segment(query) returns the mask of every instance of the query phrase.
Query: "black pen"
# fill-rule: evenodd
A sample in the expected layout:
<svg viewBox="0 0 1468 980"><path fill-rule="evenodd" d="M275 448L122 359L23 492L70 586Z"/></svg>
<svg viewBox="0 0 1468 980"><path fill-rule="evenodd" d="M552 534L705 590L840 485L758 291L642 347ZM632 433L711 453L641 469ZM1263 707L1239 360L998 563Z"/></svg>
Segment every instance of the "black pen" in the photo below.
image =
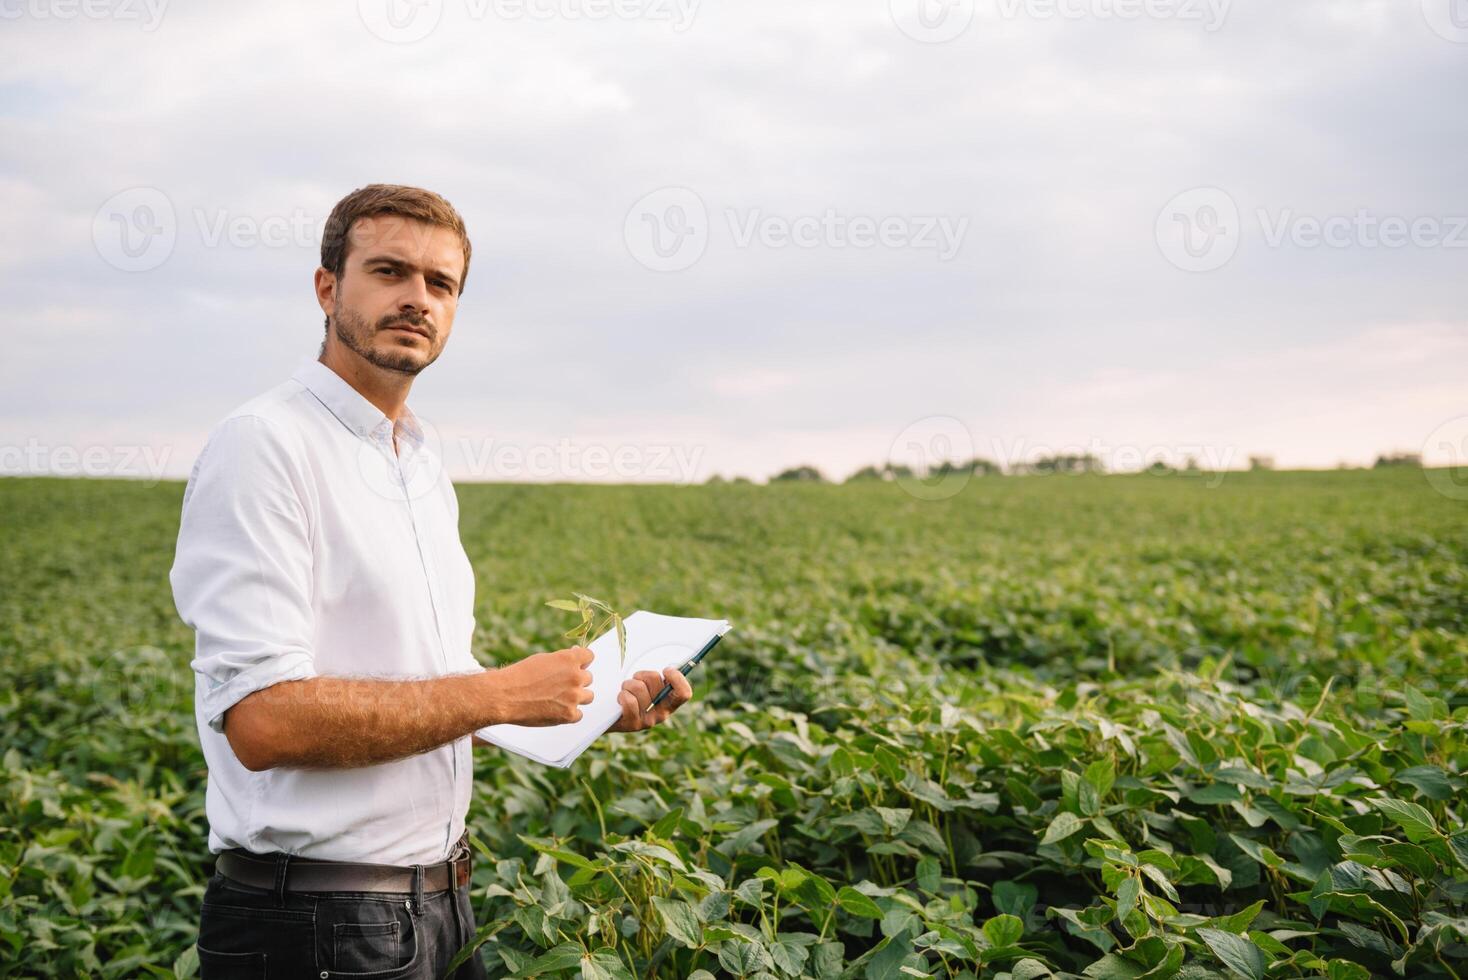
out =
<svg viewBox="0 0 1468 980"><path fill-rule="evenodd" d="M723 634L717 634L698 652L678 669L686 677L701 660L720 640ZM672 684L665 684L661 691L655 696L646 710L651 711L672 692Z"/></svg>

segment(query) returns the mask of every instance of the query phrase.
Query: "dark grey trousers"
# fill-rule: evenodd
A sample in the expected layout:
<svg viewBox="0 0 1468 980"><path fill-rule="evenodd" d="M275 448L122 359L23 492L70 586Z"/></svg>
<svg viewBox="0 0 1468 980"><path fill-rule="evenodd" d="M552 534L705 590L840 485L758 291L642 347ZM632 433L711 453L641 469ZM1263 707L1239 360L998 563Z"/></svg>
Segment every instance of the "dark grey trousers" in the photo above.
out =
<svg viewBox="0 0 1468 980"><path fill-rule="evenodd" d="M202 980L329 980L334 977L391 980L399 978L444 978L449 961L476 931L467 887L423 894L421 911L415 906L413 893L311 892L281 892L244 885L215 873L207 884L202 903L198 948ZM484 980L487 973L477 953L451 975L456 980Z"/></svg>

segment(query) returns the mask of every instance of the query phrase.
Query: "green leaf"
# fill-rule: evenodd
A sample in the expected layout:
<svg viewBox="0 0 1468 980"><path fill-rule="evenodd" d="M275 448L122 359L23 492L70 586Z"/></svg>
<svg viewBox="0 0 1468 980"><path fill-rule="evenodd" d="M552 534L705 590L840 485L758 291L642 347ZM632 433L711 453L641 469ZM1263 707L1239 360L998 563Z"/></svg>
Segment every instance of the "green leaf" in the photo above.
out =
<svg viewBox="0 0 1468 980"><path fill-rule="evenodd" d="M1393 782L1407 784L1428 798L1437 801L1450 800L1455 794L1454 785L1447 773L1440 767L1433 765L1421 765L1402 770L1394 775Z"/></svg>
<svg viewBox="0 0 1468 980"><path fill-rule="evenodd" d="M1234 802L1242 798L1242 792L1236 785L1228 783L1216 783L1188 792L1187 797L1191 802L1201 805L1220 805Z"/></svg>
<svg viewBox="0 0 1468 980"><path fill-rule="evenodd" d="M720 946L718 957L720 964L734 974L741 976L773 968L774 964L770 955L763 943L752 940L730 940L723 942Z"/></svg>
<svg viewBox="0 0 1468 980"><path fill-rule="evenodd" d="M702 945L702 926L693 907L685 901L654 896L651 901L661 918L667 934L688 948L697 948Z"/></svg>
<svg viewBox="0 0 1468 980"><path fill-rule="evenodd" d="M1249 857L1255 861L1268 867L1277 868L1284 864L1284 860L1279 855L1266 845L1247 837L1236 834L1229 834L1230 839Z"/></svg>
<svg viewBox="0 0 1468 980"><path fill-rule="evenodd" d="M734 898L745 904L757 907L762 904L764 888L764 880L756 877L745 880L733 892Z"/></svg>
<svg viewBox="0 0 1468 980"><path fill-rule="evenodd" d="M1005 880L994 883L991 899L995 907L999 912L1022 918L1027 914L1028 910L1034 907L1038 898L1038 888L1033 884Z"/></svg>
<svg viewBox="0 0 1468 980"><path fill-rule="evenodd" d="M1468 830L1457 832L1446 840L1448 845L1457 861L1464 869L1468 871Z"/></svg>
<svg viewBox="0 0 1468 980"><path fill-rule="evenodd" d="M1217 920L1225 931L1242 934L1249 927L1265 905L1265 901L1261 899L1253 903L1249 906L1235 913Z"/></svg>
<svg viewBox="0 0 1468 980"><path fill-rule="evenodd" d="M651 860L664 863L679 871L688 871L687 867L681 858L668 848L658 845L650 844L640 840L627 840L611 845L611 850L636 855Z"/></svg>
<svg viewBox="0 0 1468 980"><path fill-rule="evenodd" d="M982 927L982 931L992 946L999 947L1011 946L1017 944L1023 935L1024 929L1023 921L1016 916L1008 914L1002 914L987 920Z"/></svg>
<svg viewBox="0 0 1468 980"><path fill-rule="evenodd" d="M1418 843L1437 834L1437 827L1434 819L1428 811L1417 804L1390 798L1383 798L1370 801L1375 808L1403 829L1411 843Z"/></svg>
<svg viewBox="0 0 1468 980"><path fill-rule="evenodd" d="M545 605L556 609L573 612L578 612L580 608L578 603L572 600L556 599L545 602Z"/></svg>
<svg viewBox="0 0 1468 980"><path fill-rule="evenodd" d="M1414 686L1406 685L1403 691L1404 700L1410 716L1413 720L1431 720L1434 716L1434 708L1432 699L1425 695Z"/></svg>
<svg viewBox="0 0 1468 980"><path fill-rule="evenodd" d="M1116 954L1108 953L1083 969L1083 976L1097 980L1137 980L1144 972L1143 968Z"/></svg>
<svg viewBox="0 0 1468 980"><path fill-rule="evenodd" d="M1138 877L1129 875L1122 883L1117 891L1117 902L1116 915L1118 919L1124 920L1131 911L1136 908L1141 889L1141 883Z"/></svg>
<svg viewBox="0 0 1468 980"><path fill-rule="evenodd" d="M580 963L582 980L635 980L613 948L604 946L581 958Z"/></svg>
<svg viewBox="0 0 1468 980"><path fill-rule="evenodd" d="M937 893L941 885L941 865L937 858L930 856L926 856L918 861L915 873L916 882L920 890L930 893Z"/></svg>
<svg viewBox="0 0 1468 980"><path fill-rule="evenodd" d="M194 977L198 973L199 965L199 959L196 945L190 945L175 959L172 965L173 976L180 979Z"/></svg>
<svg viewBox="0 0 1468 980"><path fill-rule="evenodd" d="M834 941L816 943L811 949L810 972L820 980L834 980L841 975L845 956L844 944Z"/></svg>
<svg viewBox="0 0 1468 980"><path fill-rule="evenodd" d="M1045 978L1053 977L1052 971L1043 963L1032 958L1024 958L1013 964L1010 969L1011 980L1041 980Z"/></svg>
<svg viewBox="0 0 1468 980"><path fill-rule="evenodd" d="M1437 863L1426 849L1416 844L1397 842L1381 844L1381 853L1419 878L1426 880L1435 877L1438 869Z"/></svg>
<svg viewBox="0 0 1468 980"><path fill-rule="evenodd" d="M523 971L529 975L548 973L579 967L583 953L581 945L571 942L567 942L558 945L535 959ZM460 963L466 960L473 946L461 952L464 959L457 958L449 964L448 972L452 972ZM492 928L492 923L485 928Z"/></svg>
<svg viewBox="0 0 1468 980"><path fill-rule="evenodd" d="M1179 902L1179 895L1170 880L1162 870L1153 864L1143 864L1140 871L1159 888L1161 892L1174 902Z"/></svg>
<svg viewBox="0 0 1468 980"><path fill-rule="evenodd" d="M1200 928L1196 932L1218 959L1234 973L1249 980L1264 980L1266 968L1264 953L1248 938L1218 929Z"/></svg>
<svg viewBox="0 0 1468 980"><path fill-rule="evenodd" d="M1085 770L1084 779L1095 789L1098 799L1103 800L1109 793L1115 781L1115 770L1113 760L1108 756L1093 761Z"/></svg>
<svg viewBox="0 0 1468 980"><path fill-rule="evenodd" d="M821 875L800 868L805 876L803 881L794 893L798 903L807 910L825 912L836 902L836 891Z"/></svg>
<svg viewBox="0 0 1468 980"><path fill-rule="evenodd" d="M805 945L777 938L777 941L769 946L769 952L776 968L790 976L801 976L810 954Z"/></svg>
<svg viewBox="0 0 1468 980"><path fill-rule="evenodd" d="M896 980L903 975L901 969L904 963L913 952L912 931L903 931L886 938L882 944L872 950L871 958L866 963L863 975L867 980Z"/></svg>
<svg viewBox="0 0 1468 980"><path fill-rule="evenodd" d="M1040 842L1042 844L1050 844L1064 839L1081 830L1084 824L1081 819L1071 812L1060 812L1048 826Z"/></svg>
<svg viewBox="0 0 1468 980"><path fill-rule="evenodd" d="M680 826L683 814L683 807L677 807L667 813L649 828L647 835L668 841Z"/></svg>
<svg viewBox="0 0 1468 980"><path fill-rule="evenodd" d="M1366 967L1352 961L1343 959L1332 959L1327 964L1327 977L1331 980L1371 980L1371 973Z"/></svg>
<svg viewBox="0 0 1468 980"><path fill-rule="evenodd" d="M868 896L849 886L842 886L837 893L837 901L841 908L851 914L867 918L881 920L883 913L879 906Z"/></svg>

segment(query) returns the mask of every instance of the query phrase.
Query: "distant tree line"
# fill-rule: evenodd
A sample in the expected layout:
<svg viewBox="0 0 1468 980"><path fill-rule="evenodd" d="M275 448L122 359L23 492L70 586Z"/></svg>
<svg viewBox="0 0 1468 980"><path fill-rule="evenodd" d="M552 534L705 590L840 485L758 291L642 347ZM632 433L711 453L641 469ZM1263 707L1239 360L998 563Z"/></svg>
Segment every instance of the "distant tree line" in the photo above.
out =
<svg viewBox="0 0 1468 980"><path fill-rule="evenodd" d="M977 476L1002 476L1007 471L995 461L979 457L964 462L945 460L919 473L909 466L902 464L867 465L854 472L842 482L892 481L907 479L933 479L958 474ZM1091 454L1056 454L1013 466L1010 474L1095 473L1105 472L1105 466L1099 458ZM771 477L770 482L831 482L815 465L803 464L783 470Z"/></svg>
<svg viewBox="0 0 1468 980"><path fill-rule="evenodd" d="M962 462L946 460L919 472L904 464L889 463L863 466L839 482L851 483L941 478L957 474L979 477L989 476L1106 473L1107 469L1103 460L1091 453L1058 453L1015 464L1007 469L993 460L977 457ZM769 482L833 483L816 465L802 464L787 468L773 475ZM1423 465L1421 454L1410 452L1394 452L1380 454L1373 465L1377 468L1394 467L1419 467ZM1189 455L1179 467L1157 459L1140 472L1151 474L1204 472L1198 460ZM1265 455L1248 456L1249 470L1268 471L1275 468L1275 458ZM751 483L746 477L725 478L714 474L707 483Z"/></svg>

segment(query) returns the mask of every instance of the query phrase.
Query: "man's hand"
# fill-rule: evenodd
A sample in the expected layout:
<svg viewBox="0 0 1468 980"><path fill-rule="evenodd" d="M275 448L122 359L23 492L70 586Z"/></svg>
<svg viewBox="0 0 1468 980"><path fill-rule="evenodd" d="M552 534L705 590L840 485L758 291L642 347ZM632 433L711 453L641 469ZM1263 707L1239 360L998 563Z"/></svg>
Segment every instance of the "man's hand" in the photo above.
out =
<svg viewBox="0 0 1468 980"><path fill-rule="evenodd" d="M508 667L420 680L397 681L324 676L281 682L244 697L224 713L223 730L237 758L248 770L261 771L280 766L304 768L343 768L378 764L425 752L491 724L505 722L531 726L560 725L581 719L581 706L593 701L592 675L585 669L595 658L587 648L575 647L532 655Z"/></svg>
<svg viewBox="0 0 1468 980"><path fill-rule="evenodd" d="M693 696L691 686L685 675L676 668L669 667L661 675L653 671L639 671L624 683L617 699L622 709L622 716L610 731L630 732L644 730L661 723ZM647 710L653 699L666 683L673 687L669 695L652 711Z"/></svg>
<svg viewBox="0 0 1468 980"><path fill-rule="evenodd" d="M592 703L594 696L590 688L592 674L586 669L595 659L590 649L580 646L534 654L506 667L493 671L496 699L503 708L506 722L528 726L549 726L578 722L582 716L581 705Z"/></svg>

